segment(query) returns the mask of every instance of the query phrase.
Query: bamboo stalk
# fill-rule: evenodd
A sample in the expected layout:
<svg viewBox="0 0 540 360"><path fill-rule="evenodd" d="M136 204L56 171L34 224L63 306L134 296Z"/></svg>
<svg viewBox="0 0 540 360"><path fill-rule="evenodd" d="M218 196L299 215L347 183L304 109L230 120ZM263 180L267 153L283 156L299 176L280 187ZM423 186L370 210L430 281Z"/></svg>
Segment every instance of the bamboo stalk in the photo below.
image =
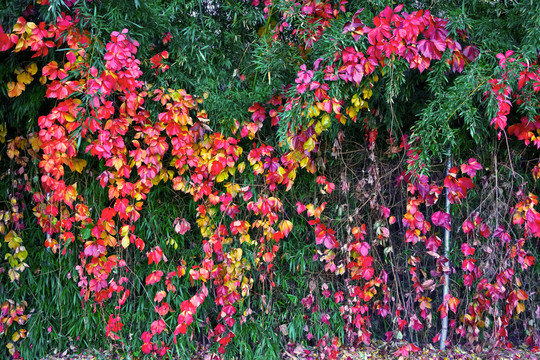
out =
<svg viewBox="0 0 540 360"><path fill-rule="evenodd" d="M442 320L442 326L440 342L440 350L445 350L445 343L447 338L448 328L448 312ZM447 260L444 265L447 267L449 266L448 258L449 254L450 230L445 229L444 246L444 255ZM446 301L446 298L449 293L449 274L445 272L444 277L445 281L443 289L443 302ZM447 187L446 192L446 213L450 214L449 190ZM451 167L451 156L449 156L447 162L447 177Z"/></svg>

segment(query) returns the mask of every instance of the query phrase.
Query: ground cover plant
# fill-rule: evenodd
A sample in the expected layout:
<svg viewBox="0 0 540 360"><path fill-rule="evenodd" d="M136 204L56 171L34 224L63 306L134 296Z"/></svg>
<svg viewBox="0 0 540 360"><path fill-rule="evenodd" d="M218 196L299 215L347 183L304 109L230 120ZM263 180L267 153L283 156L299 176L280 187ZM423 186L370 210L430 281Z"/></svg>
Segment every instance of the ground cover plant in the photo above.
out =
<svg viewBox="0 0 540 360"><path fill-rule="evenodd" d="M0 10L0 100L1 184L0 233L2 237L0 330L4 353L12 358L39 358L55 351L107 348L109 353L138 358L283 358L343 358L345 349L362 349L370 356L385 356L437 358L437 349L454 348L488 356L524 356L512 348L524 346L533 358L540 348L540 320L538 246L540 227L536 182L540 172L538 94L540 87L538 4L528 1L421 2L273 1L40 1L13 1Z"/></svg>

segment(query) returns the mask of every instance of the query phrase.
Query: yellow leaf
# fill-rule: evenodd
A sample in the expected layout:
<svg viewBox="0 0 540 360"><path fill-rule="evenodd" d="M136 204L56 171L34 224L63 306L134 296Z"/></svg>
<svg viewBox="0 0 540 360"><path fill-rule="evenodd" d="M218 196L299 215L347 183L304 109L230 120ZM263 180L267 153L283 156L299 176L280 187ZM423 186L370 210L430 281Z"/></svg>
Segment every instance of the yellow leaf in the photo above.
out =
<svg viewBox="0 0 540 360"><path fill-rule="evenodd" d="M308 118L319 116L320 112L320 109L317 107L312 105L309 109L307 114Z"/></svg>
<svg viewBox="0 0 540 360"><path fill-rule="evenodd" d="M130 241L128 237L126 236L125 235L122 239L121 244L123 248L127 248L130 244Z"/></svg>
<svg viewBox="0 0 540 360"><path fill-rule="evenodd" d="M121 236L126 237L127 237L127 236L129 232L129 225L124 225L123 227L122 225L120 232Z"/></svg>
<svg viewBox="0 0 540 360"><path fill-rule="evenodd" d="M13 355L15 353L15 349L14 344L10 342L5 346L8 348L10 355Z"/></svg>
<svg viewBox="0 0 540 360"><path fill-rule="evenodd" d="M75 171L79 173L82 173L82 171L87 164L87 161L83 159L78 159L74 158L76 159L72 159L72 171Z"/></svg>
<svg viewBox="0 0 540 360"><path fill-rule="evenodd" d="M107 242L109 246L114 247L117 245L117 239L113 236L111 235L107 235L106 242ZM114 229L108 230L112 233L113 232L115 233Z"/></svg>
<svg viewBox="0 0 540 360"><path fill-rule="evenodd" d="M22 240L15 232L11 231L5 236L4 241L8 243L9 248L14 249L18 248L19 247Z"/></svg>
<svg viewBox="0 0 540 360"><path fill-rule="evenodd" d="M27 258L28 254L28 252L25 248L24 246L20 246L16 252L15 256L21 261L23 261Z"/></svg>
<svg viewBox="0 0 540 360"><path fill-rule="evenodd" d="M17 43L13 52L19 52L25 47L27 43L25 39L22 37L20 37L18 43Z"/></svg>
<svg viewBox="0 0 540 360"><path fill-rule="evenodd" d="M7 130L6 125L7 124L4 123L0 124L0 142L3 143L5 142L5 137L7 134Z"/></svg>
<svg viewBox="0 0 540 360"><path fill-rule="evenodd" d="M37 72L37 67L36 63L32 63L25 67L26 72L27 72L31 75L35 75Z"/></svg>
<svg viewBox="0 0 540 360"><path fill-rule="evenodd" d="M243 258L242 257L243 252L241 248L236 248L235 250L231 251L232 259L238 262L239 261Z"/></svg>
<svg viewBox="0 0 540 360"><path fill-rule="evenodd" d="M257 175L262 173L263 172L263 168L261 163L260 162L253 164L253 171L255 172L253 173Z"/></svg>
<svg viewBox="0 0 540 360"><path fill-rule="evenodd" d="M229 175L227 171L225 170L224 169L216 178L217 183L222 182L227 179Z"/></svg>
<svg viewBox="0 0 540 360"><path fill-rule="evenodd" d="M72 122L76 119L75 118L71 113L66 113L64 116L65 120L68 122Z"/></svg>
<svg viewBox="0 0 540 360"><path fill-rule="evenodd" d="M11 282L18 281L20 277L20 274L16 271L12 270L14 269L9 269L8 274L9 277Z"/></svg>
<svg viewBox="0 0 540 360"><path fill-rule="evenodd" d="M316 125L315 126L315 131L317 134L321 134L322 130L323 132L323 127L321 121L317 121Z"/></svg>
<svg viewBox="0 0 540 360"><path fill-rule="evenodd" d="M291 221L287 220L282 220L279 226L280 230L286 238L288 236L291 231L293 227L293 225Z"/></svg>
<svg viewBox="0 0 540 360"><path fill-rule="evenodd" d="M303 149L307 151L307 152L311 152L315 147L315 140L314 142L313 138L309 138L305 143L304 142Z"/></svg>
<svg viewBox="0 0 540 360"><path fill-rule="evenodd" d="M33 78L28 72L24 71L17 75L17 81L20 83L26 84L26 85L31 83L33 80Z"/></svg>
<svg viewBox="0 0 540 360"><path fill-rule="evenodd" d="M351 116L349 117L354 118L358 113L357 108L353 107L348 107L346 112L348 116Z"/></svg>
<svg viewBox="0 0 540 360"><path fill-rule="evenodd" d="M303 157L300 162L300 166L303 168L306 167L307 163L308 163L309 159L308 157Z"/></svg>
<svg viewBox="0 0 540 360"><path fill-rule="evenodd" d="M246 243L251 244L252 244L251 238L249 234L245 234L240 237L240 243L248 242Z"/></svg>
<svg viewBox="0 0 540 360"><path fill-rule="evenodd" d="M175 250L178 248L178 244L177 243L174 239L170 238L169 238L166 243L168 245L173 246Z"/></svg>
<svg viewBox="0 0 540 360"><path fill-rule="evenodd" d="M314 174L316 172L316 168L315 163L314 161L308 160L307 164L306 165L306 170L311 173Z"/></svg>
<svg viewBox="0 0 540 360"><path fill-rule="evenodd" d="M27 22L25 26L25 30L27 34L31 34L33 29L34 29L38 26L36 24L32 22Z"/></svg>
<svg viewBox="0 0 540 360"><path fill-rule="evenodd" d="M24 271L26 267L27 268L30 266L26 263L23 262L19 264L13 269L16 271L20 273Z"/></svg>
<svg viewBox="0 0 540 360"><path fill-rule="evenodd" d="M371 98L372 94L372 90L368 88L367 88L363 90L363 97L364 99L368 99Z"/></svg>
<svg viewBox="0 0 540 360"><path fill-rule="evenodd" d="M40 150L41 142L38 136L34 136L36 135L33 133L29 136L29 142L31 146L33 151L37 152Z"/></svg>
<svg viewBox="0 0 540 360"><path fill-rule="evenodd" d="M241 173L243 173L244 170L246 165L244 164L246 163L242 162L236 167L238 167L238 171Z"/></svg>
<svg viewBox="0 0 540 360"><path fill-rule="evenodd" d="M327 130L331 125L331 120L329 115L327 114L326 114L322 116L321 121L322 125L324 130Z"/></svg>
<svg viewBox="0 0 540 360"><path fill-rule="evenodd" d="M362 100L360 100L360 108L363 109L369 109L368 103L366 101Z"/></svg>
<svg viewBox="0 0 540 360"><path fill-rule="evenodd" d="M358 108L361 105L359 104L360 98L359 100L358 94L356 94L352 97L351 102L352 103L354 107Z"/></svg>
<svg viewBox="0 0 540 360"><path fill-rule="evenodd" d="M287 176L288 179L293 180L295 179L296 175L296 169L292 169Z"/></svg>

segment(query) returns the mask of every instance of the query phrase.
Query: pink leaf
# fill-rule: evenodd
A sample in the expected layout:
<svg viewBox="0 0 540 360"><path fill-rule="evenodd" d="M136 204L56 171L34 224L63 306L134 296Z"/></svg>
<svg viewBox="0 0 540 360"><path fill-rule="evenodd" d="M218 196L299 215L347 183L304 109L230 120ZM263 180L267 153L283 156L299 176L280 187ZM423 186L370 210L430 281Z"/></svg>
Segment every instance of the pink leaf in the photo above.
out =
<svg viewBox="0 0 540 360"><path fill-rule="evenodd" d="M480 163L479 164L475 158L470 158L468 162L468 164L462 164L461 167L461 171L466 174L470 176L472 178L476 175L476 171L482 169L482 165Z"/></svg>
<svg viewBox="0 0 540 360"><path fill-rule="evenodd" d="M367 256L369 252L370 246L367 242L362 242L360 245L360 252L362 256Z"/></svg>
<svg viewBox="0 0 540 360"><path fill-rule="evenodd" d="M179 234L183 235L188 232L191 228L191 227L190 223L185 220L183 217L181 221L180 222L180 218L176 218L173 224L175 228L175 232Z"/></svg>
<svg viewBox="0 0 540 360"><path fill-rule="evenodd" d="M467 243L463 243L461 246L461 250L464 255L466 256L470 256L474 255L475 249L474 247L469 246L469 244Z"/></svg>
<svg viewBox="0 0 540 360"><path fill-rule="evenodd" d="M467 220L465 220L462 225L462 228L464 233L468 233L474 229L474 225L471 221Z"/></svg>
<svg viewBox="0 0 540 360"><path fill-rule="evenodd" d="M431 219L432 219L433 224L443 227L449 230L451 229L450 225L451 219L450 220L450 215L446 213L441 211L438 211L433 214Z"/></svg>

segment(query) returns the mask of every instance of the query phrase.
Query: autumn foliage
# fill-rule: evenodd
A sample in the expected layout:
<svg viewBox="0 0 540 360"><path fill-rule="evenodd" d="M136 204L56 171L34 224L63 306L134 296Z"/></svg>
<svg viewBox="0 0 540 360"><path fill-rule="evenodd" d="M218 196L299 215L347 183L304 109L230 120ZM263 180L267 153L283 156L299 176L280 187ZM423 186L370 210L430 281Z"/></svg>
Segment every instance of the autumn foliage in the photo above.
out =
<svg viewBox="0 0 540 360"><path fill-rule="evenodd" d="M537 279L536 248L540 234L540 213L536 209L538 201L523 181L508 194L506 204L489 209L482 199L500 195L500 183L489 189L492 180L480 157L492 161L487 154L452 159L451 169L427 172L416 136L399 136L375 121L378 113L374 92L400 68L417 78L442 65L450 76L459 76L481 53L477 46L468 42L466 30L450 31L448 21L425 10L405 11L402 5L383 8L372 18L345 2L303 1L300 6L275 10L270 2L252 4L268 16L266 43L282 43L304 54L303 60L330 31L342 36L334 51L295 67L296 79L264 101L254 101L245 119L233 119L228 129L204 109L206 94L190 94L174 85L159 86L159 77L174 69L168 51L158 48L150 58L139 58L139 44L128 29L117 29L106 39L95 39L77 10L68 9L52 22L36 21L21 15L13 26L0 28L0 50L8 56L21 56L25 61L11 72L12 81L2 84L9 99L23 97L29 85L40 87L48 105L29 133L2 132L11 180L9 203L3 206L0 226L6 262L2 263L4 287L18 286L35 265L29 264L27 243L57 259L68 257L76 266L68 274L76 286L77 306L101 312L101 331L113 347L161 357L178 350L182 338L213 344L216 354L224 354L235 343L242 327L273 311L271 297L291 299L301 294L298 308L303 332L295 337L281 330L282 342L311 343L332 359L341 345L369 344L374 337L399 343L395 356L408 356L427 343L440 341L440 318L450 318L449 344L507 346L518 340L537 350L540 343L537 289L525 279ZM540 87L540 67L509 51L498 55L499 63L484 96L497 113L487 123L502 142L512 138L514 147L539 146L540 117L526 114L517 123L510 120L513 109L534 106ZM0 331L6 337L7 351L17 359L31 329L26 326L34 315L27 304L36 300L13 297L1 305ZM164 206L181 199L180 215L161 221L169 239L158 239L142 229L158 192ZM294 246L310 249L300 257L317 271L311 279L290 262ZM283 284L283 274L295 271L307 279L303 290L289 294ZM143 327L127 330L131 304L145 303ZM348 167L348 151L362 153L364 170ZM22 237L25 224L35 222L40 228L39 240ZM453 233L450 257L444 257L444 231ZM450 293L443 298L444 274L451 275ZM531 169L535 181L539 175L540 164ZM449 214L444 209L446 197L453 208ZM162 40L164 46L172 39L169 32Z"/></svg>

